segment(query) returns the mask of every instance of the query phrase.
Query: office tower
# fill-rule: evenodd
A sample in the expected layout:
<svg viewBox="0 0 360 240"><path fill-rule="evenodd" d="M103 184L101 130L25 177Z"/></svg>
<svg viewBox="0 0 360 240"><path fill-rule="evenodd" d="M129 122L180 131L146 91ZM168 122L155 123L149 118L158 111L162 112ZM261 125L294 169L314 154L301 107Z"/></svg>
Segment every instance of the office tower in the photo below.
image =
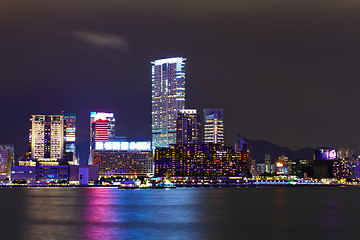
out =
<svg viewBox="0 0 360 240"><path fill-rule="evenodd" d="M179 110L184 109L185 105L185 58L179 57L175 57L173 58L169 58L157 60L154 61L152 67L152 145L154 149L157 147L166 147L170 144L176 144L176 118L177 120Z"/></svg>
<svg viewBox="0 0 360 240"><path fill-rule="evenodd" d="M271 173L271 154L267 153L267 155L266 153L264 159L265 165L265 172L267 173Z"/></svg>
<svg viewBox="0 0 360 240"><path fill-rule="evenodd" d="M115 120L114 113L96 112L91 112L90 115L90 152L88 162L89 166L93 164L93 151L92 151L96 146L96 142L107 142L112 139L115 138Z"/></svg>
<svg viewBox="0 0 360 240"><path fill-rule="evenodd" d="M14 162L14 146L12 145L0 145L0 179L5 179L8 177L10 177L11 170L11 166L13 166Z"/></svg>
<svg viewBox="0 0 360 240"><path fill-rule="evenodd" d="M204 109L204 142L207 143L211 143L220 144L224 145L224 135L223 114L223 109Z"/></svg>
<svg viewBox="0 0 360 240"><path fill-rule="evenodd" d="M64 155L64 159L70 160L74 160L76 157L75 155L76 151L76 147L75 143L76 139L76 114L62 114L64 117L64 134L65 140Z"/></svg>
<svg viewBox="0 0 360 240"><path fill-rule="evenodd" d="M240 135L239 134L235 141L234 148L236 152L247 152L248 148L248 144L245 138Z"/></svg>
<svg viewBox="0 0 360 240"><path fill-rule="evenodd" d="M177 132L176 137L176 144L200 143L201 141L200 135L201 123L196 109L182 109L184 110L179 110L179 112L176 123Z"/></svg>
<svg viewBox="0 0 360 240"><path fill-rule="evenodd" d="M91 112L90 115L90 149L94 149L95 147L95 142L100 141L105 142L109 140L109 138L111 138L115 137L115 118L113 113L95 112Z"/></svg>
<svg viewBox="0 0 360 240"><path fill-rule="evenodd" d="M31 159L50 159L55 160L62 159L64 151L64 117L61 115L32 115L31 122L30 136L31 150Z"/></svg>

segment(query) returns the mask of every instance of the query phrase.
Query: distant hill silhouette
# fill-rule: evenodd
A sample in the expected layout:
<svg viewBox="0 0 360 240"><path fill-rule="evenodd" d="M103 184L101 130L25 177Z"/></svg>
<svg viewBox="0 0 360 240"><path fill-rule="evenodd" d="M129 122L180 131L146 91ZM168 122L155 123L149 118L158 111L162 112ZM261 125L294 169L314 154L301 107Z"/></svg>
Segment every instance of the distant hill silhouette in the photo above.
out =
<svg viewBox="0 0 360 240"><path fill-rule="evenodd" d="M312 159L313 159L313 155L315 150L315 148L305 148L297 150L292 150L286 147L281 147L273 143L269 142L265 140L256 140L258 141L248 139L248 148L250 149L252 158L257 160L255 161L258 163L264 163L264 158L265 154L270 153L271 155L271 160L273 164L276 161L279 156L284 155L288 156L290 161L291 160Z"/></svg>

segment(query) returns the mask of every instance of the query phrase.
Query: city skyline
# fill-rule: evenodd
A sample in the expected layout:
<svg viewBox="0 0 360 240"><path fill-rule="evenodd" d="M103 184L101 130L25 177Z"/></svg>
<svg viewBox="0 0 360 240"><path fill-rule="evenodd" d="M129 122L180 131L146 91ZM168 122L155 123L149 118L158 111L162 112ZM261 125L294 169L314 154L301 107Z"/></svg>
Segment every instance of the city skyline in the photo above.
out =
<svg viewBox="0 0 360 240"><path fill-rule="evenodd" d="M164 13L157 9L163 2L154 0L151 6L145 1L140 2L150 7L139 12L136 3L114 2L102 4L98 1L88 1L81 4L67 2L46 4L33 0L25 2L4 1L0 10L1 15L5 21L0 22L2 55L0 59L2 67L0 75L4 90L0 100L3 116L0 120L1 129L0 143L15 145L15 154L20 155L27 150L28 119L31 114L50 114L63 111L77 114L77 144L88 146L89 136L88 115L90 111L114 112L118 117L116 131L120 135L131 136L138 140L151 140L151 102L151 60L177 56L186 57L186 74L187 80L186 107L193 109L220 108L225 110L225 145L230 146L239 133L248 139L265 140L294 149L324 146L339 148L348 147L358 152L359 144L356 137L359 133L356 91L359 87L356 79L360 74L357 67L360 35L356 32L360 9L359 3L349 1L325 3L318 1L295 3L280 1L263 1L258 5L249 1L218 3L210 1L204 6L203 2L189 4L172 2L161 6L169 9ZM27 10L25 22L23 11L18 4L33 5ZM183 14L178 14L180 8Z"/></svg>

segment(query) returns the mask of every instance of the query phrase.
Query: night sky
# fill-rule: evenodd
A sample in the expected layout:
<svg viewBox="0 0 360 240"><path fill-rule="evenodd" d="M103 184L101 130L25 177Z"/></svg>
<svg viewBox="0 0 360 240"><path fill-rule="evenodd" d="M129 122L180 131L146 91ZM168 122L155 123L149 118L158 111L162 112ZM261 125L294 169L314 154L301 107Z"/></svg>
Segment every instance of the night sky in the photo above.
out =
<svg viewBox="0 0 360 240"><path fill-rule="evenodd" d="M18 156L27 150L29 119L32 114L76 113L77 117L77 143L88 151L89 131L89 111L114 111L116 118L116 135L138 140L151 140L151 61L159 58L181 56L186 58L186 108L195 108L202 112L204 108L224 108L225 145L232 145L238 133L254 141L262 139L294 149L323 146L350 147L359 153L360 117L358 92L360 88L360 2L355 0L335 1L329 0L293 1L259 0L175 0L171 1L149 0L124 1L120 0L70 0L54 1L32 0L0 0L0 110L0 144L14 144ZM81 162L87 162L86 154L81 155Z"/></svg>

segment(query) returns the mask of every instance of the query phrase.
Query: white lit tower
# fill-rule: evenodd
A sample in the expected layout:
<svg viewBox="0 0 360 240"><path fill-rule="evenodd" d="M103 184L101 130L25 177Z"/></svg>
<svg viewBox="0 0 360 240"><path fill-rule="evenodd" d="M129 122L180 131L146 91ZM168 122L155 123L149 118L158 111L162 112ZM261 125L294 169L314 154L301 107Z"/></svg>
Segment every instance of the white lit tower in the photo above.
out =
<svg viewBox="0 0 360 240"><path fill-rule="evenodd" d="M32 115L31 122L30 136L31 150L31 159L47 159L58 160L63 158L64 148L64 116L60 115Z"/></svg>
<svg viewBox="0 0 360 240"><path fill-rule="evenodd" d="M223 109L204 109L204 142L207 143L211 143L220 144L224 145L224 134L223 113Z"/></svg>
<svg viewBox="0 0 360 240"><path fill-rule="evenodd" d="M176 121L179 110L185 109L185 58L179 57L175 57L171 58L161 59L152 62L152 143L153 149L160 147L167 147L171 144L176 144Z"/></svg>

